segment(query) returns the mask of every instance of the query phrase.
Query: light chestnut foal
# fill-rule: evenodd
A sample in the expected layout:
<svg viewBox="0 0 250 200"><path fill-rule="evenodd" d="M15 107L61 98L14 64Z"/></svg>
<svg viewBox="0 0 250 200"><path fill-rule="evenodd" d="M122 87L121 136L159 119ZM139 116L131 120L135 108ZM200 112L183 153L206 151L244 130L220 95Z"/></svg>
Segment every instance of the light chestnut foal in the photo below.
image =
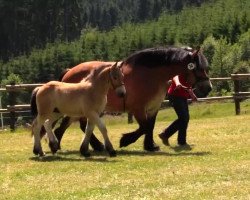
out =
<svg viewBox="0 0 250 200"><path fill-rule="evenodd" d="M112 87L118 96L122 97L126 94L126 90L124 86L123 75L117 63L113 65L105 65L99 66L93 70L91 72L85 79L78 83L66 83L55 81L49 82L34 90L36 97L36 108L31 109L37 109L37 115L33 122L32 133L34 136L34 148L33 150L34 154L41 156L45 155L42 149L41 143L40 132L43 125L48 135L50 148L53 154L58 150L58 142L52 130L52 124L61 117L66 115L75 118L83 117L87 118L86 134L82 141L80 149L83 155L87 157L90 156L89 149L89 140L96 124L103 136L105 147L110 156L116 156L116 152L111 143L108 136L106 127L99 115L104 111L107 101L107 96L108 90Z"/></svg>

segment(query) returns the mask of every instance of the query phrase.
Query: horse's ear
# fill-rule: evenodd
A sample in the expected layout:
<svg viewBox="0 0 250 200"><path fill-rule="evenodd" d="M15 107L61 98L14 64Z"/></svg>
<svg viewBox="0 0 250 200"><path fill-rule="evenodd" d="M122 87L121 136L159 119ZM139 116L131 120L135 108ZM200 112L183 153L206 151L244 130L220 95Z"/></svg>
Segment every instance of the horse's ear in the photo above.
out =
<svg viewBox="0 0 250 200"><path fill-rule="evenodd" d="M194 58L197 56L201 49L199 45L196 49L197 50L193 50L195 51L189 53L193 59Z"/></svg>

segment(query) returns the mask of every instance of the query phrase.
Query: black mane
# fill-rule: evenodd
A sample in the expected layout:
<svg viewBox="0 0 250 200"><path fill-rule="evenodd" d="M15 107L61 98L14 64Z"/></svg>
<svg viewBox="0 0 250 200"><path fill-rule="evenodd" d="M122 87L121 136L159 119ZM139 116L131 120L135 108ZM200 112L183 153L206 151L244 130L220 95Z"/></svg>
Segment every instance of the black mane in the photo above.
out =
<svg viewBox="0 0 250 200"><path fill-rule="evenodd" d="M159 48L151 48L138 51L128 57L124 62L131 65L136 66L144 66L149 67L164 66L172 64L177 64L184 61L182 60L188 55L189 51L179 48L171 47L167 48L161 47L157 47Z"/></svg>

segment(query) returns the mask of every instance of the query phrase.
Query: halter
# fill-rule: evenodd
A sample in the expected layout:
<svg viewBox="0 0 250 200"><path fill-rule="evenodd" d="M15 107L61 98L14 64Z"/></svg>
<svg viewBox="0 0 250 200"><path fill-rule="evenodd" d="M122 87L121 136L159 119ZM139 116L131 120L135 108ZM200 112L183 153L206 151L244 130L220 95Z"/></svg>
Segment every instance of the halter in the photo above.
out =
<svg viewBox="0 0 250 200"><path fill-rule="evenodd" d="M115 85L113 81L113 77L111 73L111 69L109 72L109 76L111 84L113 88L114 89L115 89L124 85L124 82L123 82L119 85L115 86Z"/></svg>
<svg viewBox="0 0 250 200"><path fill-rule="evenodd" d="M204 81L209 80L209 79L205 70L201 73L205 73L205 76L201 76L197 75L198 72L202 70L204 70L200 68L199 61L198 62L196 58L193 58L193 62L188 63L187 67L188 69L188 70L192 71L195 77L196 81L197 82L195 83ZM191 56L194 54L191 52L189 52L189 55ZM197 54L198 57L198 52L199 50L196 52Z"/></svg>

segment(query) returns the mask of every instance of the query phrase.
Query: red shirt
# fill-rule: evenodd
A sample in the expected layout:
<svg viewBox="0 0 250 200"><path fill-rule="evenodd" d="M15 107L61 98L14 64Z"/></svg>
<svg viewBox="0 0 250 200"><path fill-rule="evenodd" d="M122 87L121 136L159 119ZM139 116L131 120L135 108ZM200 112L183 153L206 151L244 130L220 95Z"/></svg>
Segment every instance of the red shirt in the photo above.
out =
<svg viewBox="0 0 250 200"><path fill-rule="evenodd" d="M168 94L171 95L177 96L179 97L190 98L190 96L187 90L181 87L182 88L177 88L176 90L176 85L174 81L172 79L172 82L168 90ZM190 89L191 86L186 80L184 76L182 75L177 76L179 77L179 80L182 85L186 87L189 87Z"/></svg>

